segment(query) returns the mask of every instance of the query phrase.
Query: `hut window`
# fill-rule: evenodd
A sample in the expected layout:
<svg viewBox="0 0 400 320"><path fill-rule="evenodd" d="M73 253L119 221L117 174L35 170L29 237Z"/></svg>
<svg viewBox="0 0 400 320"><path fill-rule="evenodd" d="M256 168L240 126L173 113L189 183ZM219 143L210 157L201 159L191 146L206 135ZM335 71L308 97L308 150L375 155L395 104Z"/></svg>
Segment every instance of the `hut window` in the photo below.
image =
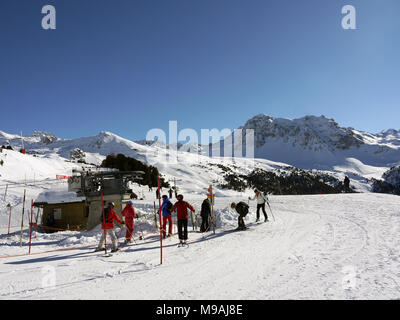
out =
<svg viewBox="0 0 400 320"><path fill-rule="evenodd" d="M54 210L53 208L54 218L56 220L61 220L62 216L62 209L60 208L55 208Z"/></svg>

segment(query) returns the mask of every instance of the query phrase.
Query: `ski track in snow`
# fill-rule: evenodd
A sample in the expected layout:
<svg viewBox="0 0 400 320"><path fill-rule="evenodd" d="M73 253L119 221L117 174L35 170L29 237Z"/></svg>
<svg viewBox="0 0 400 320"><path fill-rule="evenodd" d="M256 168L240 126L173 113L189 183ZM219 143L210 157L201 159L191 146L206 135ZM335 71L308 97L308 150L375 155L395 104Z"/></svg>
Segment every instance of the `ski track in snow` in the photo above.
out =
<svg viewBox="0 0 400 320"><path fill-rule="evenodd" d="M140 240L107 259L100 253L92 253L94 247L39 255L0 259L0 299L219 299L400 299L400 259L398 251L400 243L400 198L388 195L366 194L349 195L279 196L272 196L271 204L276 221L271 218L269 223L251 224L255 220L254 203L245 221L253 231L225 233L220 226L215 235L210 231L205 235L195 232L189 226L189 248L176 248L177 236L163 240L163 265L159 264L159 239L157 234L147 234L144 241ZM224 220L225 226L234 227L237 223L229 214L228 207L233 198L220 198L217 202L216 210ZM55 267L56 287L43 288L42 280L46 277L43 267ZM188 199L198 209L201 202L200 198ZM348 270L355 270L348 288ZM150 203L138 203L139 208L149 207Z"/></svg>

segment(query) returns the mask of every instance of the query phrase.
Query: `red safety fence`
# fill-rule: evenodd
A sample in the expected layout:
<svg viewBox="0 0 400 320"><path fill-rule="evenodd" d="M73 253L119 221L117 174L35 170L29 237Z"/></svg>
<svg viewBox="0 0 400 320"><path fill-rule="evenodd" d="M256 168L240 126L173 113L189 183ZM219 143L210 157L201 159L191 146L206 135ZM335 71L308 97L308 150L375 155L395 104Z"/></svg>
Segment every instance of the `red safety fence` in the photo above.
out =
<svg viewBox="0 0 400 320"><path fill-rule="evenodd" d="M46 226L32 222L31 221L29 231L30 229L30 234L29 249L28 253L22 254L2 256L0 256L0 259L5 258L9 258L26 256L33 255L43 254L55 252L69 251L72 250L84 248L88 248L97 245L97 243L94 243L89 245L81 246L77 246L59 249L57 249L32 253L30 252L31 246L33 229L36 229L33 231L37 232L38 228L51 230L58 231L66 231L83 233L88 234L93 234L103 232L103 230L90 231L86 230L74 229L69 229L61 228ZM158 234L158 230L154 232L147 232L147 234ZM117 238L119 239L117 240L121 239L123 238ZM120 232L122 229L121 227Z"/></svg>

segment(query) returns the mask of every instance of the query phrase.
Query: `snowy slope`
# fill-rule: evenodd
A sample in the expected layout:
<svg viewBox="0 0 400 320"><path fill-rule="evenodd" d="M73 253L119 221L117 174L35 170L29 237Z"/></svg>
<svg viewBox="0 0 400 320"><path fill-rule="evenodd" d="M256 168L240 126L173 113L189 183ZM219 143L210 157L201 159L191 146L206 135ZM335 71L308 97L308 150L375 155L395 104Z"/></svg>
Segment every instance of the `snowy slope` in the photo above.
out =
<svg viewBox="0 0 400 320"><path fill-rule="evenodd" d="M193 231L190 222L190 248L176 249L176 237L164 240L164 265L159 265L159 240L154 228L153 202L155 198L154 192L136 185L133 191L146 199L135 201L134 206L141 217L136 225L135 244L111 258L104 258L92 252L100 237L99 229L92 233L64 232L53 234L38 234L33 243L31 256L9 257L27 252L29 205L42 191L66 190L66 181L54 181L55 174L70 175L73 169L83 165L67 161L70 152L79 148L97 164L110 152L134 156L156 166L172 185L175 179L180 191L193 206L198 214L210 182L216 187L224 175L220 165L230 166L237 172L248 173L255 167L273 171L285 170L288 164L262 159L234 159L211 158L186 152L166 151L167 155L177 157L177 163L166 163L162 157L165 150L161 144L135 143L107 132L102 132L97 136L71 140L54 139L48 143L41 142L43 135L31 137L24 142L29 154L23 155L16 151L3 150L0 156L5 162L0 168L0 183L27 182L9 188L4 200L5 187L0 188L0 256L10 256L0 259L0 297L10 299L107 299L162 299L161 293L168 291L171 299L349 299L399 298L400 268L397 250L399 243L400 197L370 193L306 196L271 196L271 204L276 222L270 214L270 223L253 225L255 204L250 202L251 212L245 221L252 230L241 233L228 233L223 231L236 227L238 215L230 209L231 201L246 200L252 193L250 189L242 193L216 188L217 231L215 235L209 233L204 236ZM348 158L343 167L338 163L327 172L342 178L345 171L351 173L352 182L358 189L368 191L362 176L372 177L381 175L388 168L364 164L357 158ZM27 204L24 221L23 246L19 248L23 189L27 190ZM42 285L48 269L56 271L55 287L46 288ZM12 205L13 212L11 234L6 234L8 221L7 202ZM18 146L19 136L2 134L14 146ZM68 251L42 252L71 248L79 247ZM145 236L145 241L138 241L141 231ZM123 230L117 232L122 242L124 234ZM132 283L141 289L132 291Z"/></svg>
<svg viewBox="0 0 400 320"><path fill-rule="evenodd" d="M205 238L189 229L190 247L182 249L176 248L176 237L164 240L163 265L159 264L159 241L157 235L145 232L145 241L138 241L139 229L144 223L140 221L137 225L136 243L110 258L103 258L100 254L92 253L99 236L91 234L61 233L54 235L39 235L33 246L33 252L80 245L90 247L67 251L4 259L0 260L0 296L4 299L163 299L168 291L168 299L357 299L400 299L400 262L397 250L400 244L400 198L388 195L368 194L354 195L272 196L271 204L276 221L254 225L254 203L246 222L252 231L228 233L222 229L230 229L235 223L236 217L229 208L229 203L239 197L217 199L217 212L224 217L224 223L214 235L208 233ZM20 239L16 236L0 237L0 249L9 253L26 252L26 246L20 250L17 244ZM146 211L152 202L138 202L134 205L141 211ZM56 276L54 286L48 286L46 280L52 271ZM186 200L200 204L201 198L194 196Z"/></svg>

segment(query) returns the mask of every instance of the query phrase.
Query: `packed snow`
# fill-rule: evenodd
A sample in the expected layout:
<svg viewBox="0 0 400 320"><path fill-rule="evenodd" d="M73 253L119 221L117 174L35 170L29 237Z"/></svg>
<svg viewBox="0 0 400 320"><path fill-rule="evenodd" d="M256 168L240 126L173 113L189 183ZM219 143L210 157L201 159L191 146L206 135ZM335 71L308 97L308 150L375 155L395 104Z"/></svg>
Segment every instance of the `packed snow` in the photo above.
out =
<svg viewBox="0 0 400 320"><path fill-rule="evenodd" d="M366 164L358 158L350 158L325 171L343 180L345 173L350 176L352 185L361 193L305 196L270 196L272 213L266 207L270 222L255 224L255 202L250 201L250 212L244 221L250 230L241 232L229 232L237 226L237 214L230 207L231 202L246 201L254 192L248 189L242 193L218 188L222 173L218 165L227 165L242 173L248 173L255 167L270 171L286 169L289 164L262 159L235 159L211 158L186 152L174 154L167 150L167 156L178 156L178 163L167 163L160 158L166 149L159 145L138 144L103 131L99 136L79 139L78 143L38 132L25 142L25 146L35 147L35 153L22 154L17 151L2 150L0 157L4 162L0 169L0 298L8 299L165 299L165 291L171 299L400 299L400 257L398 251L400 243L400 197L392 195L369 193L369 178L380 178L390 167ZM133 191L145 199L133 201L140 218L136 220L134 242L109 258L94 250L100 238L100 228L85 232L67 231L48 234L33 231L31 252L28 256L30 201L46 200L51 201L61 195L64 200L73 195L67 193L66 179L56 179L57 175L70 176L74 169L94 168L111 152L134 156L156 165L167 181L173 185L175 180L180 192L195 208L194 222L210 185L215 185L217 225L216 232L199 233L189 218L189 248L177 248L177 236L163 240L163 261L160 265L160 239L154 224L153 204L155 200L155 192L134 184ZM68 154L77 148L83 150L87 159L92 159L94 166L68 160ZM21 247L21 224L24 189L26 196ZM0 133L16 145L21 137ZM393 131L382 135L382 139L390 139L398 133ZM125 230L117 228L117 234L123 243ZM10 207L12 212L10 234L8 230Z"/></svg>
<svg viewBox="0 0 400 320"><path fill-rule="evenodd" d="M168 299L400 299L400 261L398 250L400 243L400 198L396 196L366 193L362 194L299 196L271 196L272 215L268 211L270 222L255 224L254 203L246 220L249 230L240 232L223 232L236 226L237 215L229 208L230 201L245 200L247 195L217 198L216 209L219 218L216 233L209 232L202 234L189 228L189 248L176 248L177 238L173 237L163 241L163 262L160 266L159 236L152 229L151 222L145 218L146 214L152 216L152 200L135 201L135 208L144 215L136 223L135 242L109 258L93 251L99 239L100 233L63 232L54 234L38 234L32 245L32 256L1 258L1 280L0 297L10 299L163 299L168 291ZM1 235L1 255L26 254L28 232L24 234L24 246L19 249L19 231L8 235ZM186 199L198 210L203 197L187 194ZM35 255L35 253L71 247L82 247L73 250L49 252ZM54 282L46 283L51 275L55 275ZM123 230L116 233L123 239ZM138 240L143 232L145 240Z"/></svg>

